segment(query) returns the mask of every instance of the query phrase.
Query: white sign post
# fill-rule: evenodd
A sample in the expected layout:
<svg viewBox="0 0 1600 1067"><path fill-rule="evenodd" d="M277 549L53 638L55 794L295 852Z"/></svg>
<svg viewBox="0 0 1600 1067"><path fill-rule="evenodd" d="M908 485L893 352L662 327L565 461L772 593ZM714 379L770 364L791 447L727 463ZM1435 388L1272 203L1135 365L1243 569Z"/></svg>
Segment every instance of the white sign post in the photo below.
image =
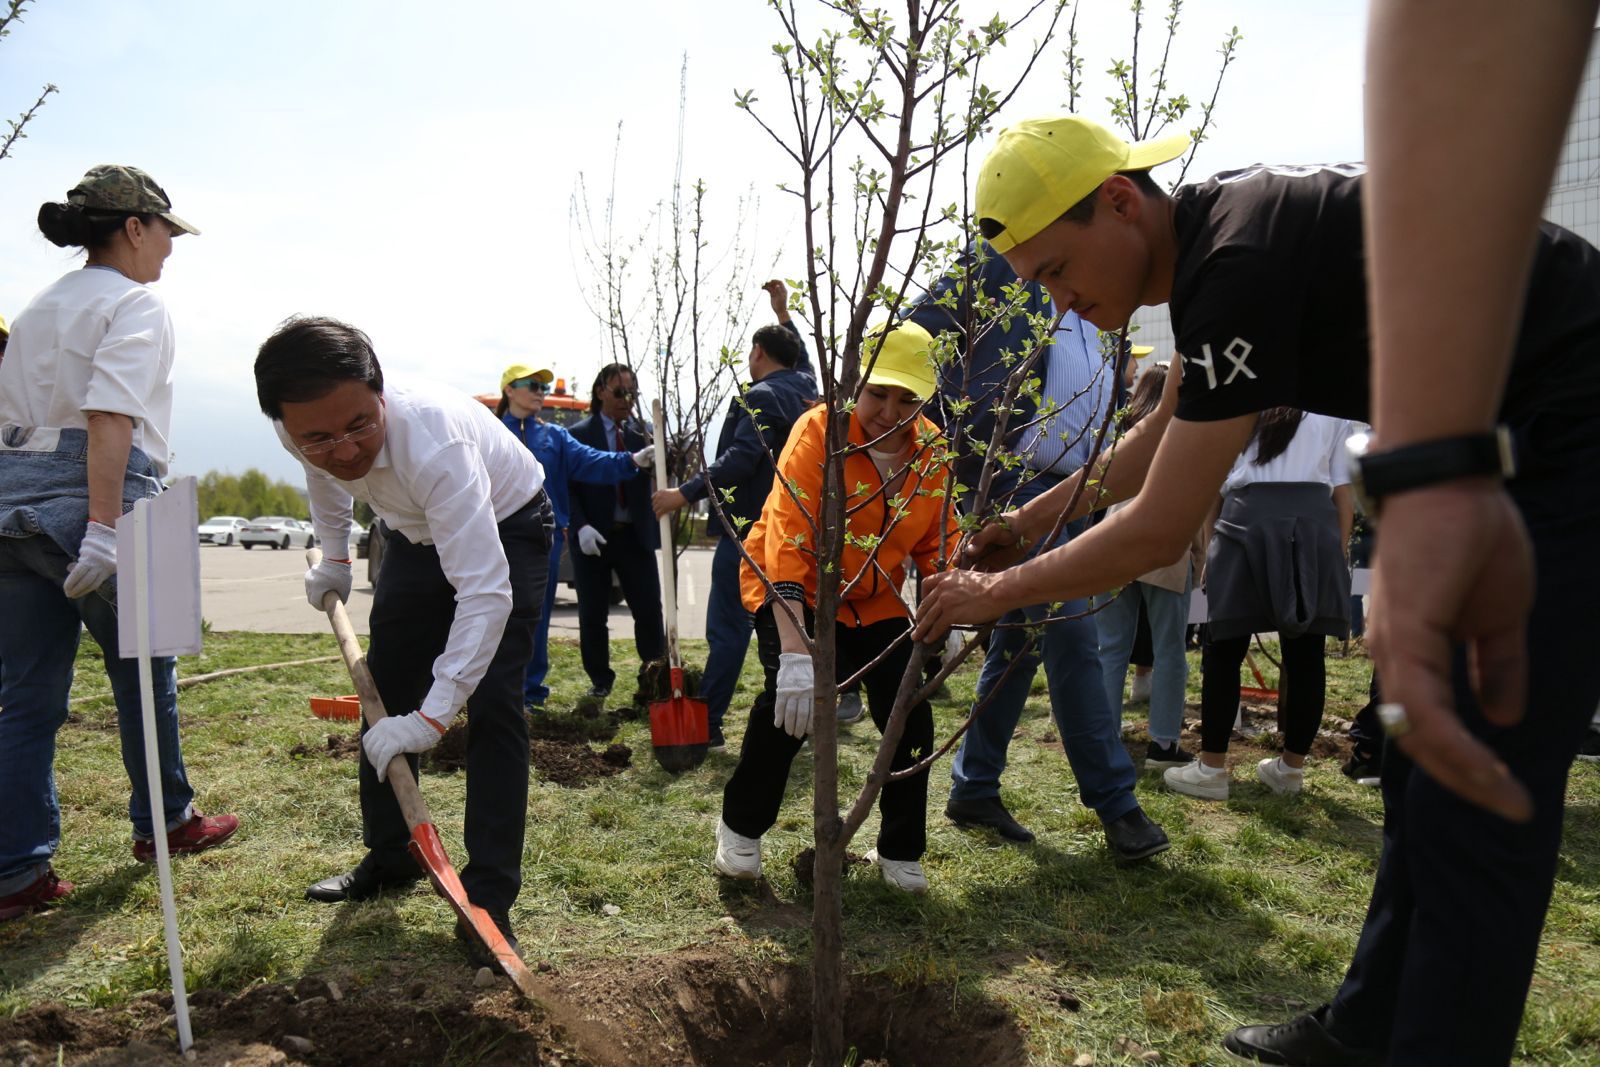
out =
<svg viewBox="0 0 1600 1067"><path fill-rule="evenodd" d="M194 533L198 517L195 479L188 476L158 497L139 501L117 524L119 643L121 658L137 657L145 751L145 761L159 885L180 1050L187 1052L193 1043L165 827L165 813L153 695L152 657L199 653L201 646L200 591L198 541Z"/></svg>

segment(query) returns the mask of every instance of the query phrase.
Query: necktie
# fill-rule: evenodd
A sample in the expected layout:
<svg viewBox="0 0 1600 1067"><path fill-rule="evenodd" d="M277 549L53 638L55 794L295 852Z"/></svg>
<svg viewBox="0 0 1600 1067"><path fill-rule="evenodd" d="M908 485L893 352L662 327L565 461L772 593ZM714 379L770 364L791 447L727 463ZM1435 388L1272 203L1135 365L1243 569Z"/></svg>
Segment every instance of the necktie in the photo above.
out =
<svg viewBox="0 0 1600 1067"><path fill-rule="evenodd" d="M622 421L618 421L615 425L615 451L621 452L628 451L624 442ZM617 487L617 499L619 508L626 511L627 507L627 500L624 488L624 483L618 482Z"/></svg>

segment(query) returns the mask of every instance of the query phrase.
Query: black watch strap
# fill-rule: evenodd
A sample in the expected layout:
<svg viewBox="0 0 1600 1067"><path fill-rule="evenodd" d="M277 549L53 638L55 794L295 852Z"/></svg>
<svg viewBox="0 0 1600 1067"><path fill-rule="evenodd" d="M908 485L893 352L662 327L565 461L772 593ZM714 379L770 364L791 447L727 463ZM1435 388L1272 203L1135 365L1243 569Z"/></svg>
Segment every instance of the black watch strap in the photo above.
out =
<svg viewBox="0 0 1600 1067"><path fill-rule="evenodd" d="M1357 457L1353 480L1368 513L1374 513L1379 502L1391 495L1461 478L1480 477L1512 478L1516 473L1516 465L1511 436L1507 427L1501 426L1492 432L1431 440Z"/></svg>

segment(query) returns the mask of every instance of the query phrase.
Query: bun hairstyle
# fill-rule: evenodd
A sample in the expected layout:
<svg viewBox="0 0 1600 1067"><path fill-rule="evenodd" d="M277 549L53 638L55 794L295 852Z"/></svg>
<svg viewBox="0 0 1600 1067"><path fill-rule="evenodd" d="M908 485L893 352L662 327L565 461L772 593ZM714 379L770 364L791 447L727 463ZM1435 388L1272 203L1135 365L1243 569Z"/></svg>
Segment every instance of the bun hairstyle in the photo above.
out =
<svg viewBox="0 0 1600 1067"><path fill-rule="evenodd" d="M81 247L87 250L98 249L108 244L116 233L122 230L127 219L137 218L149 226L155 215L130 212L92 212L79 205L66 202L47 202L40 206L37 218L39 229L45 237L58 247Z"/></svg>

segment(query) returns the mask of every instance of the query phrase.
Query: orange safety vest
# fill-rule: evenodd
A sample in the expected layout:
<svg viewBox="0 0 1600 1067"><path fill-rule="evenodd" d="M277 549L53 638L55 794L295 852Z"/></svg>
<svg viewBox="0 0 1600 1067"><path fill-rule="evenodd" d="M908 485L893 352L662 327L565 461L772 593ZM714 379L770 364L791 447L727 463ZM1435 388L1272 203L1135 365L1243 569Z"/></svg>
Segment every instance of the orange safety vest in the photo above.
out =
<svg viewBox="0 0 1600 1067"><path fill-rule="evenodd" d="M905 565L908 556L923 575L946 567L944 556L955 552L959 530L953 507L949 519L944 519L948 469L945 438L931 421L920 415L912 430L915 451L901 487L889 498L883 491L884 479L864 449L845 458L846 520L850 535L843 549L841 570L847 585L861 575L877 542L870 570L847 592L836 617L842 625L861 626L909 614L897 593L906 578ZM816 523L820 513L825 460L826 406L817 404L798 418L780 455L773 484L760 515L744 542L746 550L781 594L815 607L818 569ZM755 613L770 597L769 591L747 562L741 562L741 596L746 609ZM865 434L853 414L849 422L850 444L864 446Z"/></svg>

